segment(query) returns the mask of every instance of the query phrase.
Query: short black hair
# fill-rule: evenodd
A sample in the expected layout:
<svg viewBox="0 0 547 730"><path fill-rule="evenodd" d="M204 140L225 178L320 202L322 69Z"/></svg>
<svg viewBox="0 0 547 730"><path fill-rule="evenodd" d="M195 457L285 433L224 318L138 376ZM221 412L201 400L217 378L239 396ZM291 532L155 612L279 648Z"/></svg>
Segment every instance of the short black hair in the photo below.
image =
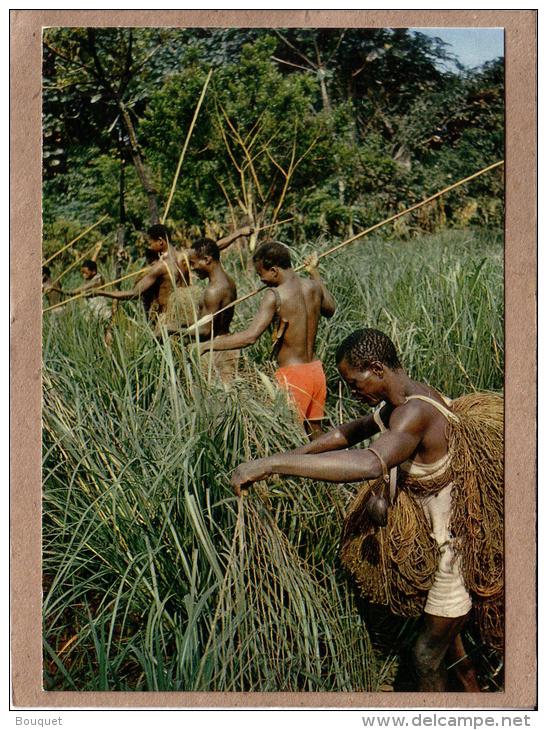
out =
<svg viewBox="0 0 547 730"><path fill-rule="evenodd" d="M270 269L275 266L284 269L288 269L292 267L290 252L287 246L275 240L271 240L265 242L258 247L253 256L253 263L261 263L264 269Z"/></svg>
<svg viewBox="0 0 547 730"><path fill-rule="evenodd" d="M51 271L49 267L47 266L43 266L42 269L42 276L45 276L50 277L51 273Z"/></svg>
<svg viewBox="0 0 547 730"><path fill-rule="evenodd" d="M220 260L220 251L217 244L213 239L207 238L200 238L192 241L191 247L200 257L205 256L210 256L213 260L218 261Z"/></svg>
<svg viewBox="0 0 547 730"><path fill-rule="evenodd" d="M350 366L359 370L365 370L372 362L377 361L395 370L402 367L394 345L390 338L379 330L368 328L363 328L352 333L342 341L336 352L336 362L338 366L344 358Z"/></svg>
<svg viewBox="0 0 547 730"><path fill-rule="evenodd" d="M86 268L92 271L96 272L97 270L97 265L95 261L88 259L83 262L81 266L82 268Z"/></svg>
<svg viewBox="0 0 547 730"><path fill-rule="evenodd" d="M155 224L148 228L147 235L153 240L158 240L162 239L169 242L170 238L170 231L165 225L161 224Z"/></svg>

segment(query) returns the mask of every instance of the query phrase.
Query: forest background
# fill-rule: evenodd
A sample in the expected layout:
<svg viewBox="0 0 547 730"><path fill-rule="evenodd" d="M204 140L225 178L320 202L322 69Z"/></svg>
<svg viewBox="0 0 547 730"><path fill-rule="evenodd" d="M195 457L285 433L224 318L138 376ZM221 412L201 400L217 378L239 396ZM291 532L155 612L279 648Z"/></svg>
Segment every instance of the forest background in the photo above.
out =
<svg viewBox="0 0 547 730"><path fill-rule="evenodd" d="M345 236L374 223L503 157L504 99L502 58L470 71L463 68L442 41L403 29L289 30L241 29L46 29L44 37L44 210L44 255L107 213L111 220L96 232L97 236L117 223L123 230L123 242L131 251L144 245L138 234L163 212L185 138L209 70L214 71L185 159L166 223L183 237L207 230L214 234L250 220L259 225L293 217L292 225L281 229L288 242L299 242L318 235ZM419 232L471 225L502 226L502 175L491 174L453 193L384 232L401 238Z"/></svg>
<svg viewBox="0 0 547 730"><path fill-rule="evenodd" d="M228 478L238 462L298 446L304 437L282 394L272 386L268 338L264 337L242 355L242 376L227 390L201 369L194 354L175 339L153 334L138 301L117 307L111 347L105 348L103 328L80 299L43 314L43 598L44 688L76 690L279 691L387 691L410 688L408 654L417 624L363 603L337 558L342 515L357 486L287 479L260 484L244 502L233 498ZM80 283L77 262L93 251L106 280L142 268L147 226L164 216L180 156L199 99L212 71L166 218L176 246L186 246L194 235L221 236L240 225L273 226L226 251L222 260L243 294L257 287L248 250L270 234L289 244L296 264L313 249L321 251L503 158L504 128L503 58L471 70L462 68L442 42L404 29L282 29L50 28L44 31L43 102L43 253L46 260L98 221L102 222L51 261L52 274L67 288ZM503 390L503 171L497 168L323 260L320 273L337 300L337 314L318 331L317 350L328 374L328 418L333 425L362 413L337 377L333 354L342 337L358 327L374 325L393 338L408 372L452 397L474 390ZM503 656L481 644L471 624L464 640L486 690L503 689ZM233 329L246 326L257 307L256 298L236 307Z"/></svg>

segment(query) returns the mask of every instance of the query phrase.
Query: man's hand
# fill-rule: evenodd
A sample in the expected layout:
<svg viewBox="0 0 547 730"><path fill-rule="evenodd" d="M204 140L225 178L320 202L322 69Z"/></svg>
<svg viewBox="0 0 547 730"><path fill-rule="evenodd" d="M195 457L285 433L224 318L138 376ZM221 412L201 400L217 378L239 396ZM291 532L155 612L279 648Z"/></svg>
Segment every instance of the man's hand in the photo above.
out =
<svg viewBox="0 0 547 730"><path fill-rule="evenodd" d="M234 472L231 479L231 483L234 493L239 497L247 493L246 487L270 475L270 462L269 458L263 458L244 463L239 465Z"/></svg>
<svg viewBox="0 0 547 730"><path fill-rule="evenodd" d="M205 342L196 343L196 339L193 339L187 344L191 345L192 344L196 346L196 349L200 357L207 352L213 352L209 341Z"/></svg>
<svg viewBox="0 0 547 730"><path fill-rule="evenodd" d="M306 271L312 275L318 273L317 271L319 262L319 258L317 252L313 252L311 255L307 256L304 260L304 267Z"/></svg>

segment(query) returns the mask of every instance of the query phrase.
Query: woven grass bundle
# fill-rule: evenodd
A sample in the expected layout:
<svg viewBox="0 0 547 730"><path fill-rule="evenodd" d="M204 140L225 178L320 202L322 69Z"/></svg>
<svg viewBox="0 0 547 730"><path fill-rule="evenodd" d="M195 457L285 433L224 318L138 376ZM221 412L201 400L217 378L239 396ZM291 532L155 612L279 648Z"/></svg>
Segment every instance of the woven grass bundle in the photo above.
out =
<svg viewBox="0 0 547 730"><path fill-rule="evenodd" d="M264 501L258 496L253 500L240 505L236 527L209 639L201 660L200 674L207 673L207 683L214 687L237 691L252 691L260 688L264 691L316 691L320 689L335 691L373 691L375 670L369 637L351 601L341 596L334 572L320 570L304 560L277 525L268 505L268 496Z"/></svg>
<svg viewBox="0 0 547 730"><path fill-rule="evenodd" d="M190 286L188 287L178 287L174 289L169 298L166 311L158 316L158 322L169 329L181 329L189 326L198 320L199 316L199 309L200 289L196 286Z"/></svg>
<svg viewBox="0 0 547 730"><path fill-rule="evenodd" d="M432 584L439 557L439 552L418 497L437 493L452 483L452 507L449 528L454 538L453 550L460 557L465 585L471 594L482 640L493 648L502 649L503 639L503 399L494 393L476 393L459 398L452 403L453 418L447 422L447 439L451 456L448 468L438 478L423 480L400 471L396 503L389 509L387 526L381 529L373 525L364 508L371 490L380 487L381 480L364 483L347 512L342 539L341 558L357 582L363 595L373 602L388 605L396 615L417 616L423 611L428 591Z"/></svg>

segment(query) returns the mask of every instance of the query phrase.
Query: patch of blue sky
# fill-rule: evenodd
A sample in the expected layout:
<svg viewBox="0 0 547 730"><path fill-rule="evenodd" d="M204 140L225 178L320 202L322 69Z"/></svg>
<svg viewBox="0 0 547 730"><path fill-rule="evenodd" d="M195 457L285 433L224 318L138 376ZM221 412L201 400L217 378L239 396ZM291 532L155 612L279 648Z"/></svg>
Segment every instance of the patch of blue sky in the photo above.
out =
<svg viewBox="0 0 547 730"><path fill-rule="evenodd" d="M444 27L434 28L415 28L409 30L420 32L430 37L438 37L448 45L447 50L459 59L461 64L467 68L474 68L484 63L504 56L504 33L503 28L448 28Z"/></svg>

